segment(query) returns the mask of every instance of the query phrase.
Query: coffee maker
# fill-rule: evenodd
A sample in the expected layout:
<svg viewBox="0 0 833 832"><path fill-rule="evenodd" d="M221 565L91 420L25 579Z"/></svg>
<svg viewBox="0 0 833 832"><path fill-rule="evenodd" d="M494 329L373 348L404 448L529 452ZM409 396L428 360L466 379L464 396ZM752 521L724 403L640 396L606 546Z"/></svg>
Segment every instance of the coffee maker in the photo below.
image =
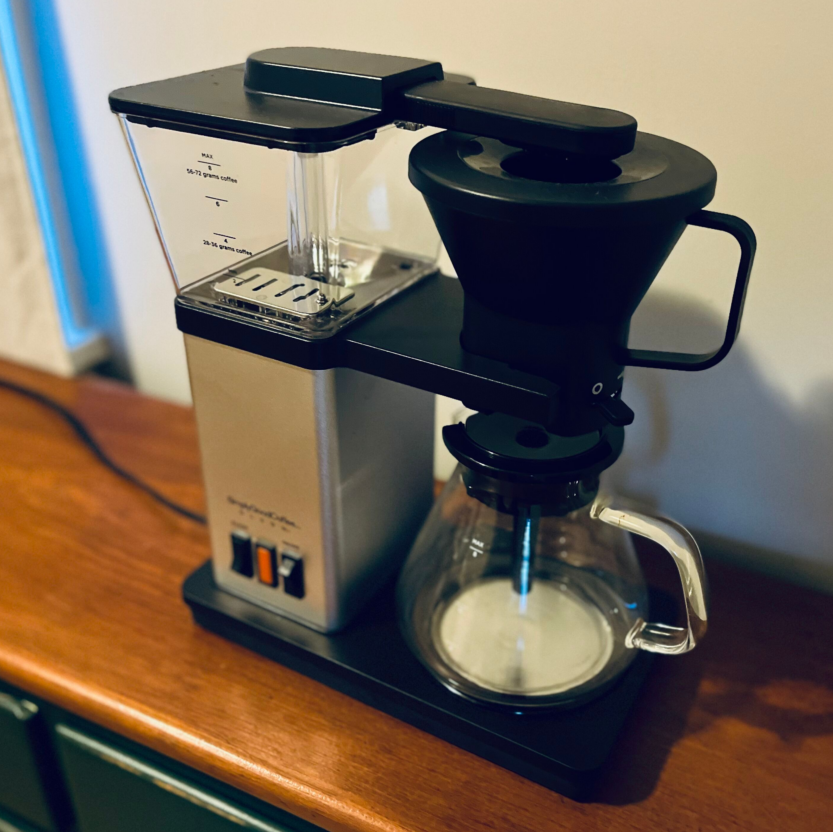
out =
<svg viewBox="0 0 833 832"><path fill-rule="evenodd" d="M447 75L437 62L329 49L279 48L253 53L245 63L112 92L110 106L119 115L177 288L176 318L185 340L205 480L212 558L185 583L184 594L198 623L551 788L576 797L586 796L647 673L649 653L685 653L703 638L708 620L705 575L697 544L679 523L619 506L599 490L599 475L618 459L633 413L621 398L626 366L704 370L724 359L737 336L756 243L749 225L736 217L703 210L715 193L716 171L706 157L682 144L636 131L636 121L625 113L477 87L468 77ZM741 254L724 342L714 352L698 355L629 349L630 318L687 224L723 231L737 239ZM647 595L629 534L652 538L672 554L682 579L685 626L649 620ZM440 498L433 503L433 393L459 399L477 414L443 430L443 440L460 465ZM441 239L454 265L458 279L437 272Z"/></svg>

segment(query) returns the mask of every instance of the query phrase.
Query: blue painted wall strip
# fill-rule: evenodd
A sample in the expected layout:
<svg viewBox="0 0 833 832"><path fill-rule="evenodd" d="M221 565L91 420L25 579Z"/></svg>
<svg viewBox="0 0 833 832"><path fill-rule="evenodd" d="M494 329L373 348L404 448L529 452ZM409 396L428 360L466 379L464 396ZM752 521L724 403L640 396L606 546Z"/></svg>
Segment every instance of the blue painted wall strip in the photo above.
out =
<svg viewBox="0 0 833 832"><path fill-rule="evenodd" d="M65 341L70 349L87 342L97 331L115 329L116 319L108 262L91 186L71 88L52 0L0 0L0 42L8 85L41 229Z"/></svg>

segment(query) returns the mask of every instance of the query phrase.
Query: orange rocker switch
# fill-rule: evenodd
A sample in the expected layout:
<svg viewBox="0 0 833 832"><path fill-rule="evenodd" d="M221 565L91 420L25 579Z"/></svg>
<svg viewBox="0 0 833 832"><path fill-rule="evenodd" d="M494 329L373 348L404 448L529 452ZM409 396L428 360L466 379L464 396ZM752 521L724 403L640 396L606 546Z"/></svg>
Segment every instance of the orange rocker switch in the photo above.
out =
<svg viewBox="0 0 833 832"><path fill-rule="evenodd" d="M278 586L278 572L277 565L276 550L274 546L270 544L258 541L255 547L255 551L257 566L258 578L261 583L274 587Z"/></svg>

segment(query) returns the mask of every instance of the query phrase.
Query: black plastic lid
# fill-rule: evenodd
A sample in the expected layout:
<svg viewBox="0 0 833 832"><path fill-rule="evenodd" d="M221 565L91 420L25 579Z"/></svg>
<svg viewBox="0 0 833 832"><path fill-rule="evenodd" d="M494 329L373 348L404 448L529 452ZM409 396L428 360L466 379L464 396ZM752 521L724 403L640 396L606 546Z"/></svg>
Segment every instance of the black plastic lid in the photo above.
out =
<svg viewBox="0 0 833 832"><path fill-rule="evenodd" d="M109 98L111 110L144 124L246 142L309 152L321 152L373 136L376 129L390 122L377 111L246 91L244 84L244 64L223 68L140 85L114 91Z"/></svg>
<svg viewBox="0 0 833 832"><path fill-rule="evenodd" d="M714 196L717 171L705 156L682 144L646 133L637 133L634 150L613 160L573 156L512 146L493 139L449 132L432 136L417 144L410 155L409 178L425 196L462 212L485 218L542 225L597 226L657 222L686 216L706 206Z"/></svg>
<svg viewBox="0 0 833 832"><path fill-rule="evenodd" d="M342 50L305 47L285 47L253 53L244 66L233 66L119 90L110 94L110 108L130 119L153 126L309 152L324 151L370 137L381 126L397 122L427 125L495 137L522 145L593 157L614 158L632 149L637 122L627 113L476 87L466 76L445 76L439 62Z"/></svg>

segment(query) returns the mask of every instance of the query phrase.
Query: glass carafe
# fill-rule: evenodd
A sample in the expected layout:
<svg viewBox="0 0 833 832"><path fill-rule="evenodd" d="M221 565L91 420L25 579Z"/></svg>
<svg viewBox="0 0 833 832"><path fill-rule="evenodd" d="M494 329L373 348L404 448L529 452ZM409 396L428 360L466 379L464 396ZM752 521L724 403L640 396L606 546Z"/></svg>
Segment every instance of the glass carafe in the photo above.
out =
<svg viewBox="0 0 833 832"><path fill-rule="evenodd" d="M515 709L577 704L603 692L628 666L639 650L673 654L690 651L705 633L707 617L705 575L697 544L685 528L668 519L614 507L608 497L599 495L584 507L558 515L541 516L540 506L515 507L510 513L470 494L465 483L466 466L459 465L435 504L413 547L399 580L398 593L399 624L413 652L442 684L465 697ZM676 562L683 585L688 625L684 628L648 622L647 590L629 533L648 537L664 547Z"/></svg>

